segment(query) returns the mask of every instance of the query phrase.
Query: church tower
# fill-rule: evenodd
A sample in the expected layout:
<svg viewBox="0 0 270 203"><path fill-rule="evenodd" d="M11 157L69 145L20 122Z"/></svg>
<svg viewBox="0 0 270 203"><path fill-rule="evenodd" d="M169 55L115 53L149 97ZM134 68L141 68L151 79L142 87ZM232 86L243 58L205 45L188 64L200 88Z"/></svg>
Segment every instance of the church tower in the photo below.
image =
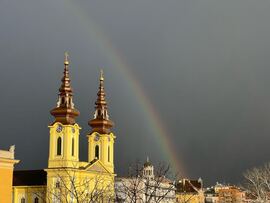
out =
<svg viewBox="0 0 270 203"><path fill-rule="evenodd" d="M105 98L104 81L103 71L101 71L99 89L97 95L97 99L95 103L95 109L94 118L87 123L92 127L92 131L87 135L88 139L88 161L90 162L96 159L100 160L103 165L112 173L114 173L114 143L116 136L111 132L111 128L115 125L109 118L107 103Z"/></svg>
<svg viewBox="0 0 270 203"><path fill-rule="evenodd" d="M143 171L143 177L147 179L148 180L153 180L154 178L154 167L149 160L149 157L147 157L147 159L145 163L144 162Z"/></svg>
<svg viewBox="0 0 270 203"><path fill-rule="evenodd" d="M69 75L69 65L68 56L65 52L64 69L61 87L59 88L58 101L56 107L49 112L53 115L55 119L53 123L49 126L50 132L49 153L48 168L67 167L74 167L74 164L79 161L79 130L81 129L77 123L76 124L75 118L79 115L79 111L74 107L73 98L73 91L71 87Z"/></svg>

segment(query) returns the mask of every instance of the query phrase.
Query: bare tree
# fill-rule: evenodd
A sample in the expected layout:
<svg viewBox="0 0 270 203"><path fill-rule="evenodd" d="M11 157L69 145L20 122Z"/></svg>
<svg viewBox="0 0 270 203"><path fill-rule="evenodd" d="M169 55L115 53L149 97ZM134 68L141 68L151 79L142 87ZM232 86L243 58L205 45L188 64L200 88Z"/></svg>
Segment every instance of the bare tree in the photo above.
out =
<svg viewBox="0 0 270 203"><path fill-rule="evenodd" d="M43 202L50 203L83 203L110 202L114 202L114 183L112 177L108 177L101 172L94 175L90 177L86 175L87 176L82 177L79 170L75 168L74 169L70 168L63 167L63 168L54 169L53 177L53 181L48 185L41 190L34 192L35 196L39 197Z"/></svg>
<svg viewBox="0 0 270 203"><path fill-rule="evenodd" d="M118 178L116 182L116 201L119 202L142 203L148 203L175 202L175 187L172 181L167 178L170 174L170 166L165 164L159 164L155 171L154 176L151 176L151 178L148 178L143 175L144 165L137 162L129 168L128 176L123 178Z"/></svg>
<svg viewBox="0 0 270 203"><path fill-rule="evenodd" d="M193 193L188 194L190 193L185 193L181 195L180 195L177 200L176 202L179 203L188 203L193 201L195 197L195 194Z"/></svg>
<svg viewBox="0 0 270 203"><path fill-rule="evenodd" d="M245 182L244 187L250 195L251 195L255 202L270 202L270 163L268 163L261 167L255 167L246 171L244 174Z"/></svg>

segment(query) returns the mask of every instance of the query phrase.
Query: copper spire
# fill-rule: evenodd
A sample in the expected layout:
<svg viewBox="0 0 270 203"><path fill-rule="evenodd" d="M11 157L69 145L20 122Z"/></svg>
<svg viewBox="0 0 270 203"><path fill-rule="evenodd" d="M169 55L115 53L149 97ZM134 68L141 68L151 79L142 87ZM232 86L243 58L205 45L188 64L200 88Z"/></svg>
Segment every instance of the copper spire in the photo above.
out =
<svg viewBox="0 0 270 203"><path fill-rule="evenodd" d="M97 94L97 99L95 103L96 106L95 107L94 119L90 120L88 123L93 129L92 128L92 132L97 132L101 134L107 134L111 132L110 129L111 128L112 128L114 124L109 118L107 104L105 97L104 83L104 79L103 72L101 69L100 76L100 81L99 90Z"/></svg>
<svg viewBox="0 0 270 203"><path fill-rule="evenodd" d="M70 84L69 72L68 68L69 66L68 55L66 51L65 55L64 66L64 70L63 74L61 87L59 89L58 99L57 106L49 112L55 117L55 121L52 123L59 122L63 124L74 124L75 122L75 117L79 116L79 112L78 110L74 108L73 97L73 91Z"/></svg>

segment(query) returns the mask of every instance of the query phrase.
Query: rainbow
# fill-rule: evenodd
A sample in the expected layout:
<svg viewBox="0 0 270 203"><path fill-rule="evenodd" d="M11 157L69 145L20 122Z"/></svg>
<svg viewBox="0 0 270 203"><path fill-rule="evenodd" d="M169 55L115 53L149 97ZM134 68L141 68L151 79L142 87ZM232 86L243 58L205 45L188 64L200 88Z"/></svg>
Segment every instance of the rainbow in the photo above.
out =
<svg viewBox="0 0 270 203"><path fill-rule="evenodd" d="M179 153L178 155L174 149L174 146L170 139L170 136L161 119L158 113L138 80L134 76L131 72L128 64L125 60L124 57L116 48L112 43L108 36L106 36L100 27L96 24L90 18L85 11L81 7L70 0L65 0L67 6L69 6L71 10L75 12L76 16L82 24L89 31L90 35L94 38L98 45L101 52L105 54L107 58L119 71L124 77L127 81L128 87L134 94L138 101L141 107L141 111L145 114L144 116L149 123L154 135L156 136L160 146L166 158L169 162L175 172L178 172L182 175L186 175L183 164L181 164L181 159Z"/></svg>

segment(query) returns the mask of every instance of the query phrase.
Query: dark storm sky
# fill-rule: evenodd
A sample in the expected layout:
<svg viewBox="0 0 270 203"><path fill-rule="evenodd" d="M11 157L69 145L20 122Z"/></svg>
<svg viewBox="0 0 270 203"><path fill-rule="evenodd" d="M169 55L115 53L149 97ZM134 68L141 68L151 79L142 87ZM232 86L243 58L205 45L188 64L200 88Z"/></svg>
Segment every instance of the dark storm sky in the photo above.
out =
<svg viewBox="0 0 270 203"><path fill-rule="evenodd" d="M137 159L144 160L148 154L154 162L165 161L164 151L157 143L157 139L138 98L129 87L127 80L101 44L102 37L93 35L96 31L90 24L95 24L111 42L125 60L134 78L140 83L167 130L168 137L174 145L178 157L182 157L181 162L190 178L202 177L207 183L222 181L237 183L241 181L243 171L250 167L260 165L270 160L269 144L270 140L270 79L270 0L135 0L131 1L117 0L23 0L0 0L0 7L0 105L0 121L1 125L0 148L7 149L11 144L16 144L16 158L21 160L18 169L28 169L45 168L47 164L49 135L47 125L53 120L48 111L55 106L63 68L63 51L69 51L71 63L70 68L72 83L75 93L75 104L82 114L77 120L82 127L80 145L80 158L86 161L87 153L87 140L85 135L90 129L87 125L87 121L92 118L98 83L97 79L100 67L104 67L106 80L106 90L109 103L111 117L116 124L114 131L117 136L115 155L115 164L117 173L121 174L125 172L129 164Z"/></svg>

